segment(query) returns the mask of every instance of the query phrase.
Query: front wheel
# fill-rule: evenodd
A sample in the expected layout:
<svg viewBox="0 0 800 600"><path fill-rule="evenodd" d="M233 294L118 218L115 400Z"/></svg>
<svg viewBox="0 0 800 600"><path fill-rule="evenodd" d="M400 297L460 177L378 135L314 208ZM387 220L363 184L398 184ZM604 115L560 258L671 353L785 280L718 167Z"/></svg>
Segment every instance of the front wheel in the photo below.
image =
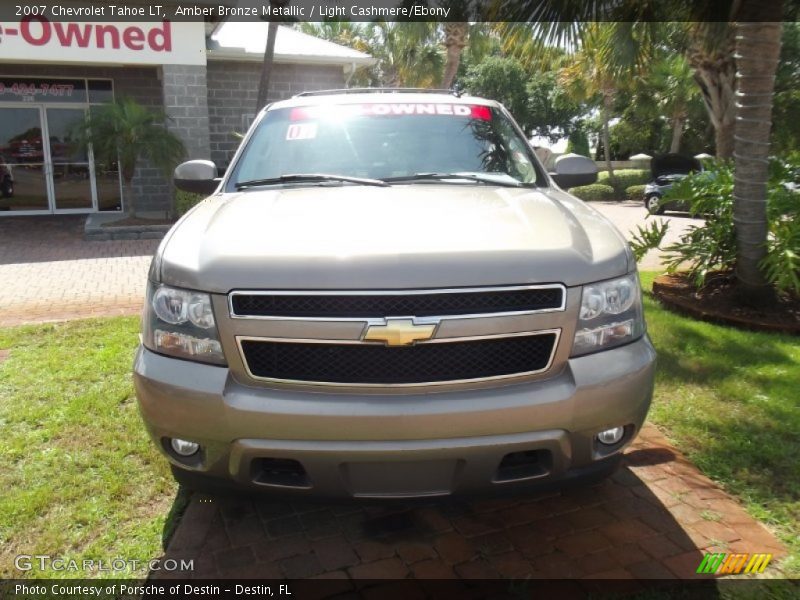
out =
<svg viewBox="0 0 800 600"><path fill-rule="evenodd" d="M653 194L645 197L645 206L650 214L656 214L660 215L664 213L665 207L661 205L661 198L657 195Z"/></svg>
<svg viewBox="0 0 800 600"><path fill-rule="evenodd" d="M237 485L233 482L223 479L196 472L183 469L171 464L170 466L173 477L178 484L189 491L210 495L225 495L241 493L247 493L249 490Z"/></svg>
<svg viewBox="0 0 800 600"><path fill-rule="evenodd" d="M13 196L14 192L14 188L13 181L9 177L5 177L0 185L0 194L4 198L9 198Z"/></svg>

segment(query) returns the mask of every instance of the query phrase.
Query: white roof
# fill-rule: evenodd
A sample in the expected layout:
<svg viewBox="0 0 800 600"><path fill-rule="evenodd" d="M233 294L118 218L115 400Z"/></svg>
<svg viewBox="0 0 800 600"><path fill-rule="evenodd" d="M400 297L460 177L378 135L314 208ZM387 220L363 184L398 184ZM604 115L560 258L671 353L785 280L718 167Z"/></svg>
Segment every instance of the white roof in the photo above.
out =
<svg viewBox="0 0 800 600"><path fill-rule="evenodd" d="M347 67L375 64L376 60L369 55L335 43L315 37L285 26L279 26L278 33L275 44L274 61L279 63L332 64ZM266 47L269 23L265 22L247 22L227 21L220 24L212 33L207 42L209 60L246 60L261 61Z"/></svg>

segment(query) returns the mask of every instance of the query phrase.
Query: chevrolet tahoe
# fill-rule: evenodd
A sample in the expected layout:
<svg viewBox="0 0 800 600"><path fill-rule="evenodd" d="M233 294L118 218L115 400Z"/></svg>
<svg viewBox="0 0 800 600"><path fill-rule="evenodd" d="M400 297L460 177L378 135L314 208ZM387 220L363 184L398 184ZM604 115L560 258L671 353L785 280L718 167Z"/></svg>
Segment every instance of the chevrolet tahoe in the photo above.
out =
<svg viewBox="0 0 800 600"><path fill-rule="evenodd" d="M136 395L147 430L180 482L193 487L225 486L302 496L394 498L515 490L597 480L610 474L644 422L653 392L655 353L646 332L636 263L625 239L607 218L563 190L556 182L576 179L575 166L566 179L544 171L518 125L500 103L475 97L408 90L345 90L303 94L262 109L221 178L213 162L193 160L176 167L175 182L180 189L209 194L171 228L153 258L134 369Z"/></svg>

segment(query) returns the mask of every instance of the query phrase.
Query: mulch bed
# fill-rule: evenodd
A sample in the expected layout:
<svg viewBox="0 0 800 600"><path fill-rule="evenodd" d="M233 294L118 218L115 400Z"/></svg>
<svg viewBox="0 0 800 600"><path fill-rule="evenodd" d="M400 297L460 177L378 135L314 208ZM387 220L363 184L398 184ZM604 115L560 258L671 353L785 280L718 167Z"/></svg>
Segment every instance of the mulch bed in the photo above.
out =
<svg viewBox="0 0 800 600"><path fill-rule="evenodd" d="M787 333L800 336L800 298L779 297L772 304L755 307L747 307L737 303L733 276L729 273L718 273L708 276L705 287L697 289L690 278L681 273L662 275L656 278L653 284L653 294L665 306L698 319L755 330Z"/></svg>

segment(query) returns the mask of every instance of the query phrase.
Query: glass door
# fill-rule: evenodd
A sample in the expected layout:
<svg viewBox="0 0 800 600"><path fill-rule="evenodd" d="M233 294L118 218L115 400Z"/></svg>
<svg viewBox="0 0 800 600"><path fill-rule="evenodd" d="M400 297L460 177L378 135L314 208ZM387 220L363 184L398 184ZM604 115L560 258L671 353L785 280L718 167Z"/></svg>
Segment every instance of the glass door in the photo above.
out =
<svg viewBox="0 0 800 600"><path fill-rule="evenodd" d="M55 212L92 210L93 204L92 177L88 152L76 149L74 142L74 129L84 120L85 108L66 108L46 107L47 152L49 152L50 171L52 175L52 208Z"/></svg>
<svg viewBox="0 0 800 600"><path fill-rule="evenodd" d="M50 210L44 142L42 109L38 107L6 106L0 107L0 211L29 212Z"/></svg>

